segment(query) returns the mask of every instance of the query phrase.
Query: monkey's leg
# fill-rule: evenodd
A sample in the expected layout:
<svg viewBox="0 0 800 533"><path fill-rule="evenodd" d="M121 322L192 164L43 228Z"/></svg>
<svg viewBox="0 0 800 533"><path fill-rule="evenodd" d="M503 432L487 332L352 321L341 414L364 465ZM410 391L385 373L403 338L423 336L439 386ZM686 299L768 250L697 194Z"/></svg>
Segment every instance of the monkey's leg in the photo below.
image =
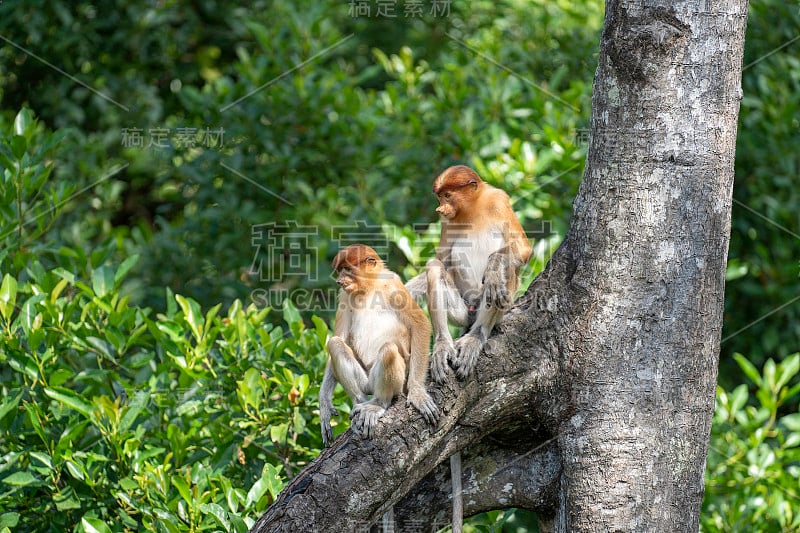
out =
<svg viewBox="0 0 800 533"><path fill-rule="evenodd" d="M373 436L375 428L379 419L390 405L394 397L402 394L406 376L406 366L405 361L398 348L394 343L387 343L382 349L378 359L371 369L369 377L369 383L374 393L373 399L356 405L351 412L352 426L364 437L369 438Z"/></svg>
<svg viewBox="0 0 800 533"><path fill-rule="evenodd" d="M328 341L327 346L328 353L330 354L332 367L335 377L350 397L354 404L365 402L369 391L369 382L367 374L357 359L352 350L344 341L341 337L335 336Z"/></svg>
<svg viewBox="0 0 800 533"><path fill-rule="evenodd" d="M476 364L479 356L495 324L503 316L503 311L494 307L487 307L486 302L486 296L484 292L475 322L468 333L457 339L455 343L457 351L453 366L459 379L463 379L470 375Z"/></svg>
<svg viewBox="0 0 800 533"><path fill-rule="evenodd" d="M431 378L437 382L443 382L446 376L447 362L454 359L456 352L452 337L448 328L448 321L461 325L465 325L468 317L468 308L457 289L450 275L446 270L443 263L437 259L432 259L426 264L428 310L430 314L434 336L434 344L431 365Z"/></svg>

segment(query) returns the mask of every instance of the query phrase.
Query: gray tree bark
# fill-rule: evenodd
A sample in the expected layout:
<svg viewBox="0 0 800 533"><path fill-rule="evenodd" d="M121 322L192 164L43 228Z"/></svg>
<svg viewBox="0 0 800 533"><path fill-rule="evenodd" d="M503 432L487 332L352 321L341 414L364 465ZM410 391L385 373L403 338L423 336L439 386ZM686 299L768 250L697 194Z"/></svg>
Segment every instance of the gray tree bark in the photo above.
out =
<svg viewBox="0 0 800 533"><path fill-rule="evenodd" d="M418 531L447 524L449 513L449 455L462 451L465 514L512 507L536 510L546 531L697 531L704 485L703 476L712 416L722 320L725 269L729 236L735 143L747 0L626 1L608 0L594 85L591 136L584 179L575 201L570 231L546 268L495 331L471 379L430 387L444 415L437 428L428 427L416 412L397 401L371 441L345 432L290 483L251 531L352 531L373 524L392 505L398 525Z"/></svg>

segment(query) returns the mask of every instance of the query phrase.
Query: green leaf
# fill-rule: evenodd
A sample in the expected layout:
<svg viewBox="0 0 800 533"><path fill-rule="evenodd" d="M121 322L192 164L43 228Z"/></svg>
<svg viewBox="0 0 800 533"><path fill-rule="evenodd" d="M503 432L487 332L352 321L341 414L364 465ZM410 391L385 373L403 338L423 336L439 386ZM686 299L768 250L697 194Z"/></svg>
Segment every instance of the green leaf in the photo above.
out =
<svg viewBox="0 0 800 533"><path fill-rule="evenodd" d="M0 420L1 420L12 411L16 410L17 407L24 392L20 391L15 395L11 396L11 395L5 397L0 407Z"/></svg>
<svg viewBox="0 0 800 533"><path fill-rule="evenodd" d="M74 509L80 509L81 505L80 501L74 490L70 485L58 493L53 496L53 500L55 503L57 510L62 512Z"/></svg>
<svg viewBox="0 0 800 533"><path fill-rule="evenodd" d="M224 531L231 531L231 524L226 512L221 506L215 503L207 503L200 505L199 509L205 514L209 514L215 518Z"/></svg>
<svg viewBox="0 0 800 533"><path fill-rule="evenodd" d="M731 416L733 416L746 404L748 397L748 388L746 384L742 384L737 386L731 394L730 401L730 406Z"/></svg>
<svg viewBox="0 0 800 533"><path fill-rule="evenodd" d="M105 358L112 361L116 362L113 353L113 347L108 341L92 336L87 336L85 340L88 345L93 348L98 352Z"/></svg>
<svg viewBox="0 0 800 533"><path fill-rule="evenodd" d="M287 298L283 304L283 318L286 323L291 325L302 321L302 319L299 312L290 299Z"/></svg>
<svg viewBox="0 0 800 533"><path fill-rule="evenodd" d="M6 274L0 286L0 312L5 320L9 320L13 312L17 293L17 280L9 274Z"/></svg>
<svg viewBox="0 0 800 533"><path fill-rule="evenodd" d="M10 146L12 154L17 160L21 160L25 154L27 147L27 141L23 136L19 135L13 135L11 138Z"/></svg>
<svg viewBox="0 0 800 533"><path fill-rule="evenodd" d="M56 303L57 300L61 293L68 284L69 282L65 279L61 279L56 285L51 292L50 297L50 303Z"/></svg>
<svg viewBox="0 0 800 533"><path fill-rule="evenodd" d="M85 479L85 474L83 468L72 460L66 460L65 463L67 469L72 477L76 479L81 481Z"/></svg>
<svg viewBox="0 0 800 533"><path fill-rule="evenodd" d="M293 423L295 431L299 434L304 432L306 427L306 420L302 415L299 408L295 408L293 416Z"/></svg>
<svg viewBox="0 0 800 533"><path fill-rule="evenodd" d="M16 164L12 160L13 156L8 147L7 148L4 144L0 144L0 166L11 171L12 171L16 168ZM0 173L0 178L2 178L2 173Z"/></svg>
<svg viewBox="0 0 800 533"><path fill-rule="evenodd" d="M175 295L175 298L184 314L185 319L193 333L195 339L199 341L201 339L202 321L203 320L199 304L195 301L191 299L187 299L180 295Z"/></svg>
<svg viewBox="0 0 800 533"><path fill-rule="evenodd" d="M795 432L800 430L800 413L794 413L781 417L780 422L791 431Z"/></svg>
<svg viewBox="0 0 800 533"><path fill-rule="evenodd" d="M284 423L280 424L275 424L270 427L270 436L271 440L275 443L283 443L286 439L288 432L288 424Z"/></svg>
<svg viewBox="0 0 800 533"><path fill-rule="evenodd" d="M23 406L28 414L31 425L38 436L39 436L43 443L49 447L51 445L51 441L45 431L41 421L43 414L41 409L38 404L32 403L23 403Z"/></svg>
<svg viewBox="0 0 800 533"><path fill-rule="evenodd" d="M284 482L280 476L280 471L282 470L282 466L276 466L268 463L264 466L264 470L262 474L262 479L266 479L269 485L269 490L273 497L277 496L283 488Z"/></svg>
<svg viewBox="0 0 800 533"><path fill-rule="evenodd" d="M231 514L230 519L234 527L233 530L237 533L247 533L250 529L241 517L235 514Z"/></svg>
<svg viewBox="0 0 800 533"><path fill-rule="evenodd" d="M43 389L47 396L73 409L91 420L94 420L94 406L79 394L69 389L58 387L47 387Z"/></svg>
<svg viewBox="0 0 800 533"><path fill-rule="evenodd" d="M11 353L8 360L8 364L13 370L26 375L32 380L38 379L38 368L34 359L26 353L22 352L15 353Z"/></svg>
<svg viewBox="0 0 800 533"><path fill-rule="evenodd" d="M760 387L762 383L762 379L760 374L756 367L740 353L735 353L733 356L739 366L748 378Z"/></svg>
<svg viewBox="0 0 800 533"><path fill-rule="evenodd" d="M327 325L324 320L315 315L311 319L316 331L318 340L321 346L325 346L326 345L329 329Z"/></svg>
<svg viewBox="0 0 800 533"><path fill-rule="evenodd" d="M790 381L800 370L800 354L795 354L784 359L778 366L779 377L776 383L776 390L780 389Z"/></svg>
<svg viewBox="0 0 800 533"><path fill-rule="evenodd" d="M186 502L191 504L193 500L190 488L187 482L181 475L176 475L171 477L172 484L178 491L181 496Z"/></svg>
<svg viewBox="0 0 800 533"><path fill-rule="evenodd" d="M15 118L14 123L14 133L21 136L25 135L29 127L34 123L33 114L31 110L27 108L22 108L18 113Z"/></svg>
<svg viewBox="0 0 800 533"><path fill-rule="evenodd" d="M768 388L773 391L777 392L776 383L776 364L774 360L770 358L765 362L763 369L763 379Z"/></svg>
<svg viewBox="0 0 800 533"><path fill-rule="evenodd" d="M121 432L127 431L133 424L136 419L147 406L150 398L149 392L142 390L137 392L127 407L123 409L123 414L120 421L119 430Z"/></svg>
<svg viewBox="0 0 800 533"><path fill-rule="evenodd" d="M3 479L4 483L15 486L31 486L42 485L43 483L29 472L25 471L21 471L13 474Z"/></svg>
<svg viewBox="0 0 800 533"><path fill-rule="evenodd" d="M248 492L247 497L245 503L245 508L249 507L257 502L268 492L269 488L269 482L266 478L262 476L251 488Z"/></svg>
<svg viewBox="0 0 800 533"><path fill-rule="evenodd" d="M138 254L130 257L125 260L119 267L116 271L114 276L114 280L115 286L118 286L130 270L137 262L139 258Z"/></svg>
<svg viewBox="0 0 800 533"><path fill-rule="evenodd" d="M96 295L101 298L105 296L114 286L114 272L111 267L104 265L94 270L92 274L92 287L95 294Z"/></svg>
<svg viewBox="0 0 800 533"><path fill-rule="evenodd" d="M97 518L84 516L81 520L81 524L86 533L112 533L112 531L108 525L103 521Z"/></svg>
<svg viewBox="0 0 800 533"><path fill-rule="evenodd" d="M8 512L0 515L0 527L9 527L9 528L17 526L20 517L19 513L13 512Z"/></svg>
<svg viewBox="0 0 800 533"><path fill-rule="evenodd" d="M36 324L36 318L39 313L36 308L38 304L46 299L46 294L40 293L32 296L22 305L20 312L15 323L17 326L21 327L27 336L30 336L33 329Z"/></svg>
<svg viewBox="0 0 800 533"><path fill-rule="evenodd" d="M165 288L166 298L166 313L165 313L168 318L173 318L177 312L177 308L175 304L175 300L173 291L168 287Z"/></svg>
<svg viewBox="0 0 800 533"><path fill-rule="evenodd" d="M60 267L56 267L52 272L66 281L71 284L74 284L76 280L76 275Z"/></svg>

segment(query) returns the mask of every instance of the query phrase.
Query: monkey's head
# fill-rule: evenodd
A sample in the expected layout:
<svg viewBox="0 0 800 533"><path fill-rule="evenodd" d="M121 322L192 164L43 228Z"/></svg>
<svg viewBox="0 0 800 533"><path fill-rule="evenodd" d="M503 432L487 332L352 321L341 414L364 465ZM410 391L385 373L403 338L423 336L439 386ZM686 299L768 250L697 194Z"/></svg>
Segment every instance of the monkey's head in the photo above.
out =
<svg viewBox="0 0 800 533"><path fill-rule="evenodd" d="M471 168L461 165L449 167L434 180L433 191L439 202L436 212L446 219L452 219L458 216L460 210L467 208L474 200L478 193L478 189L483 182L479 176Z"/></svg>
<svg viewBox="0 0 800 533"><path fill-rule="evenodd" d="M371 247L361 244L352 244L339 251L333 261L332 266L337 275L337 282L345 292L352 293L366 290L380 275L384 269L382 261L376 252Z"/></svg>

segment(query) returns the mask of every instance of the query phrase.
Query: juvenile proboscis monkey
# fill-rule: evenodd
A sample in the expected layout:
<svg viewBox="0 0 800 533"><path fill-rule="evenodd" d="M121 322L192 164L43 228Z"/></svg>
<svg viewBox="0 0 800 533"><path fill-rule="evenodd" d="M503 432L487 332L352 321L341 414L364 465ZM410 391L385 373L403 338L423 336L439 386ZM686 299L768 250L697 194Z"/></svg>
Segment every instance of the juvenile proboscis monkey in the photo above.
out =
<svg viewBox="0 0 800 533"><path fill-rule="evenodd" d="M428 423L435 423L440 413L426 389L425 382L428 368L431 327L426 316L395 273L385 268L381 259L370 246L355 244L344 248L334 257L333 268L338 275L337 282L341 287L333 337L326 343L329 357L319 395L322 436L326 447L332 440L331 415L338 415L331 402L336 382L340 382L354 404L351 412L352 428L365 437L371 437L378 421L395 397L405 393L408 402L418 410Z"/></svg>
<svg viewBox="0 0 800 533"><path fill-rule="evenodd" d="M426 295L433 328L434 342L431 376L438 383L445 379L448 360L452 365L458 377L463 379L471 373L494 326L510 307L519 283L520 268L529 260L531 248L520 223L512 209L508 195L503 191L486 183L469 167L459 165L448 168L434 180L433 190L439 202L436 212L440 215L442 224L440 241L435 258L427 262L426 272L408 281L407 286L414 297ZM470 329L454 342L448 328L448 322Z"/></svg>

